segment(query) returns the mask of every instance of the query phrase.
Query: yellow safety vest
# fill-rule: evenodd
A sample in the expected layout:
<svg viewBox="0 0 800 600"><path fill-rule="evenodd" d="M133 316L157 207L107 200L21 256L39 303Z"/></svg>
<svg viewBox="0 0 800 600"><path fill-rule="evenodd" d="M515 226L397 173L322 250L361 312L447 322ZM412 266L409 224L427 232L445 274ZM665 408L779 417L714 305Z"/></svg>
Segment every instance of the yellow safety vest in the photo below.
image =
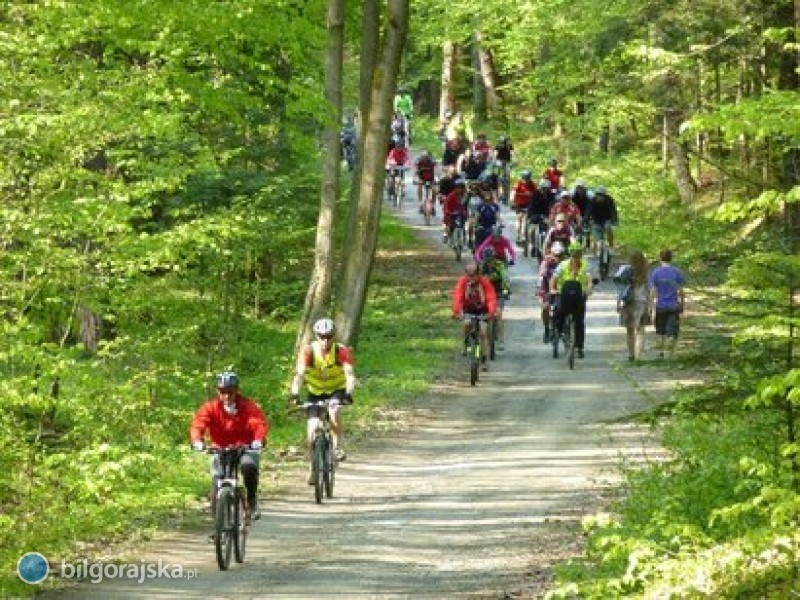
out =
<svg viewBox="0 0 800 600"><path fill-rule="evenodd" d="M330 394L338 390L344 389L346 380L343 366L337 362L338 344L333 343L330 351L327 356L323 356L321 347L316 341L310 344L312 355L312 365L307 368L305 379L308 390L311 394L317 395Z"/></svg>
<svg viewBox="0 0 800 600"><path fill-rule="evenodd" d="M589 284L589 279L587 271L587 263L582 259L579 270L576 276L573 276L568 263L569 259L566 259L563 267L560 273L558 280L559 292L563 290L564 284L568 281L578 281L582 288L585 295Z"/></svg>

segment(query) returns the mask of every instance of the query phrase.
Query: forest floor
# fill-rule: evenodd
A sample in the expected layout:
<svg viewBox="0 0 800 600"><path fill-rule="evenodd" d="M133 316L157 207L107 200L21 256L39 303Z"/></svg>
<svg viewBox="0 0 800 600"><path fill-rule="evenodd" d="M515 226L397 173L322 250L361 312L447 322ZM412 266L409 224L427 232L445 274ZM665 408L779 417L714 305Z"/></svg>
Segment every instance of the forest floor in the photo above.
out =
<svg viewBox="0 0 800 600"><path fill-rule="evenodd" d="M194 578L152 578L142 582L120 579L78 585L44 594L78 598L252 598L399 597L542 598L551 583L554 563L582 555L584 546L580 523L583 517L608 509L620 492L621 466L663 459L655 433L629 417L648 411L680 382L670 364L657 360L652 349L641 363L628 363L623 330L618 324L612 283L601 283L588 303L586 356L570 371L564 358L553 359L551 347L543 344L536 290L536 263L521 257L511 270L513 295L506 311L506 345L472 388L453 324L453 354L428 394L409 407L376 414L371 433L349 440L347 461L339 465L334 498L315 505L302 462L292 461L264 468L261 505L263 517L252 529L244 564L233 564L228 572L218 571L212 547L198 531L169 534L135 549L136 562L163 560L193 573ZM379 257L379 269L402 269L449 291L460 269L448 247L441 243L439 225L424 227L415 199L408 199L400 212L385 206L420 232L421 255ZM514 223L513 214L504 208L505 222ZM509 224L505 232L513 239L515 228Z"/></svg>

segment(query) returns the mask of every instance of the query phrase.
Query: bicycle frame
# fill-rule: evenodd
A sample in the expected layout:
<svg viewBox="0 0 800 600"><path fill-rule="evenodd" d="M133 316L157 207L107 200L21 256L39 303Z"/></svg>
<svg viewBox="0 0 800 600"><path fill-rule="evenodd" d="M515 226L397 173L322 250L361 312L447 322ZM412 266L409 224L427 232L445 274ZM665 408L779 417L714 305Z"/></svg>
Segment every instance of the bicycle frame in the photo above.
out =
<svg viewBox="0 0 800 600"><path fill-rule="evenodd" d="M331 398L320 400L308 400L300 406L305 409L318 408L320 413L311 442L311 466L314 488L314 495L316 503L322 503L323 495L329 498L333 496L336 463L330 419L329 410Z"/></svg>
<svg viewBox="0 0 800 600"><path fill-rule="evenodd" d="M208 452L216 456L222 474L217 480L215 492L215 549L219 570L228 570L232 549L236 562L244 562L246 540L249 532L250 518L250 509L244 487L239 482L239 467L241 458L248 447L240 445L223 448L211 448Z"/></svg>
<svg viewBox="0 0 800 600"><path fill-rule="evenodd" d="M472 386L476 385L479 378L479 374L480 364L483 356L483 352L480 341L480 325L481 321L487 321L486 315L482 315L470 313L465 313L464 319L469 321L470 323L466 338L467 355L470 361L470 382Z"/></svg>

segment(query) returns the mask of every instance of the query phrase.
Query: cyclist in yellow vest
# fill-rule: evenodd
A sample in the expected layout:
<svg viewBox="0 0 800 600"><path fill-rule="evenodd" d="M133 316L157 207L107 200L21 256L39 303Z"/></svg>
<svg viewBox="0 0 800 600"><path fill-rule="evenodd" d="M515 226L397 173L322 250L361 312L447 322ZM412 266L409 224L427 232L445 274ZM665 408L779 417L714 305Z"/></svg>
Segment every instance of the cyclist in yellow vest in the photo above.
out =
<svg viewBox="0 0 800 600"><path fill-rule="evenodd" d="M346 455L343 449L343 425L339 407L343 405L352 403L352 393L355 385L354 362L352 352L344 345L334 342L335 325L330 318L321 318L314 323L313 330L317 338L304 348L298 357L295 377L292 382L290 391L292 400L296 402L299 397L300 388L305 383L310 401L331 399L327 410L330 418L332 434L337 460L345 460ZM321 408L314 407L308 409L307 441L310 449L313 434L317 427Z"/></svg>
<svg viewBox="0 0 800 600"><path fill-rule="evenodd" d="M577 357L583 358L584 354L586 302L592 291L592 277L588 269L588 263L583 257L583 247L578 241L569 246L570 257L561 262L552 274L550 282L550 293L556 295L555 331L560 332L563 326L565 314L569 313L573 315L575 320L575 346Z"/></svg>

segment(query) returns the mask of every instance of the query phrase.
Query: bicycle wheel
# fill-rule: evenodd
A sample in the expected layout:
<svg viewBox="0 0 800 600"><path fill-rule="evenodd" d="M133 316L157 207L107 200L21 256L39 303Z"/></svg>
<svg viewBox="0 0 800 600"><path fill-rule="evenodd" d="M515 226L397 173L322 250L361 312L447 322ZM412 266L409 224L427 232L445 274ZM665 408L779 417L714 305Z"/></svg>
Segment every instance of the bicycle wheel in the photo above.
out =
<svg viewBox="0 0 800 600"><path fill-rule="evenodd" d="M481 358L481 348L479 340L473 337L472 344L471 355L470 382L472 386L476 385L479 378L479 374Z"/></svg>
<svg viewBox="0 0 800 600"><path fill-rule="evenodd" d="M607 243L603 242L600 247L599 260L599 268L600 276L601 280L605 280L608 276L609 272L610 258L610 254Z"/></svg>
<svg viewBox="0 0 800 600"><path fill-rule="evenodd" d="M488 333L489 339L489 359L494 361L496 357L496 322L494 318L488 324L489 329Z"/></svg>
<svg viewBox="0 0 800 600"><path fill-rule="evenodd" d="M324 447L324 461L323 484L325 496L332 499L335 479L335 465L336 461L332 441L330 437L326 436Z"/></svg>
<svg viewBox="0 0 800 600"><path fill-rule="evenodd" d="M236 494L238 497L238 502L234 502L236 507L235 511L233 524L235 533L233 536L233 549L234 557L237 563L243 563L246 549L246 544L249 526L244 517L245 513L245 496L239 489Z"/></svg>
<svg viewBox="0 0 800 600"><path fill-rule="evenodd" d="M559 345L561 337L561 333L555 326L555 319L551 317L551 324L552 330L551 339L553 354L553 358L557 359L559 355Z"/></svg>
<svg viewBox="0 0 800 600"><path fill-rule="evenodd" d="M312 449L312 470L314 482L314 495L317 504L322 503L324 483L323 481L325 469L324 459L324 442L322 436L318 435L314 441Z"/></svg>
<svg viewBox="0 0 800 600"><path fill-rule="evenodd" d="M464 242L464 232L462 228L456 227L453 231L453 248L455 255L456 260L460 262L462 254Z"/></svg>
<svg viewBox="0 0 800 600"><path fill-rule="evenodd" d="M232 530L232 525L234 521L234 501L233 490L229 487L223 487L219 492L217 497L215 521L215 548L218 565L220 570L227 570L229 566L231 557L233 531Z"/></svg>
<svg viewBox="0 0 800 600"><path fill-rule="evenodd" d="M567 355L568 366L571 370L574 369L575 353L575 325L573 315L567 315L564 326L565 346L565 351Z"/></svg>

